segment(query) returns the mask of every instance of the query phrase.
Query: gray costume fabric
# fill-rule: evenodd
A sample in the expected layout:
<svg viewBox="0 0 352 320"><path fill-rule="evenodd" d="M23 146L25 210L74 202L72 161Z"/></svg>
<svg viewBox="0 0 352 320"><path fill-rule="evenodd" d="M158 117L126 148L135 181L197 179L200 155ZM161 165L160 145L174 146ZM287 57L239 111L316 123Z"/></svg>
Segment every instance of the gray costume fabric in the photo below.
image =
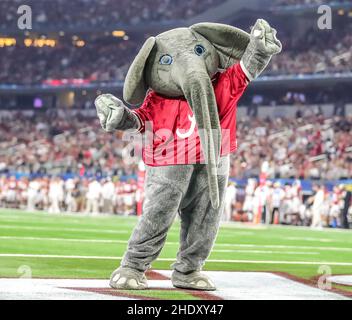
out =
<svg viewBox="0 0 352 320"><path fill-rule="evenodd" d="M199 131L200 141L207 164L196 164L160 167L147 167L145 186L145 199L142 216L130 239L127 251L119 269L112 274L112 287L123 289L134 288L144 288L143 273L158 256L164 245L168 231L178 212L181 218L180 247L174 267L174 286L202 289L193 283L200 277L197 271L201 269L212 248L216 237L223 208L225 190L227 186L229 167L229 156L219 158L220 144L220 122L214 89L211 79L220 69L226 69L238 61L249 80L253 80L263 71L273 55L281 52L281 44L276 37L276 31L266 21L258 19L250 35L239 29L226 25L214 23L200 23L187 28L177 28L147 39L132 64L125 79L124 92L124 100L133 106L142 103L149 88L167 97L185 97L194 114ZM98 97L95 104L102 127L109 132L116 130L139 129L139 118L125 106L121 100L108 94ZM209 282L203 289L213 289Z"/></svg>
<svg viewBox="0 0 352 320"><path fill-rule="evenodd" d="M217 235L220 218L223 210L223 200L228 181L229 163L229 156L220 158L218 181L221 206L217 210L212 207L210 199L206 165L202 164L185 165L179 166L147 167L145 187L145 196L146 200L143 207L143 214L130 239L127 251L121 264L122 267L128 267L142 271L146 271L158 256L165 242L168 231L178 212L181 220L180 245L176 263L172 266L177 271L187 273L201 269L211 250Z"/></svg>

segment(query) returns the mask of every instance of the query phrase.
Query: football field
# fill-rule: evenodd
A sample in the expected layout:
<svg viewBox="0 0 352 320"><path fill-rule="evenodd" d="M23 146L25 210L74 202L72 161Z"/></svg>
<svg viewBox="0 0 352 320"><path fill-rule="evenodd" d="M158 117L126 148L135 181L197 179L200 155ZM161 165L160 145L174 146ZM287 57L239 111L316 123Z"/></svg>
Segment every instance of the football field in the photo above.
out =
<svg viewBox="0 0 352 320"><path fill-rule="evenodd" d="M111 273L117 266L124 253L130 233L137 222L137 217L96 216L38 213L31 213L15 210L1 209L0 214L0 278L83 279L108 279ZM311 287L317 287L320 275L352 275L352 231L342 230L316 230L300 227L253 225L228 223L222 225L216 243L204 269L210 271L249 272L257 272L270 273L305 284ZM159 270L170 270L170 265L174 262L178 248L179 224L176 220L169 232L166 244L158 260L153 263L152 268L157 275ZM181 299L196 299L202 297L178 290L170 291L161 288L137 293L150 298ZM330 290L349 296L352 292L352 287L347 285L338 285L333 283ZM152 271L149 275L154 276Z"/></svg>

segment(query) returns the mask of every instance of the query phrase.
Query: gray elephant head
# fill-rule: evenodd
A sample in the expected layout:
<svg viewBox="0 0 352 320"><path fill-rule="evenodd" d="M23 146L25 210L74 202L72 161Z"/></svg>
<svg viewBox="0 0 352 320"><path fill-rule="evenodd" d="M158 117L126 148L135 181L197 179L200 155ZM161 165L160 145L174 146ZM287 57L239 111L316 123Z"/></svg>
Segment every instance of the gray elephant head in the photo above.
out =
<svg viewBox="0 0 352 320"><path fill-rule="evenodd" d="M200 139L204 156L207 163L207 168L211 202L214 208L219 207L219 196L217 174L217 165L220 152L221 138L221 132L216 101L211 79L219 69L226 69L241 58L249 42L249 34L239 29L227 25L212 23L200 23L187 28L178 28L163 33L155 37L150 37L145 43L129 69L125 82L124 91L124 100L133 105L142 103L149 88L160 94L170 97L185 96L195 116L199 132Z"/></svg>

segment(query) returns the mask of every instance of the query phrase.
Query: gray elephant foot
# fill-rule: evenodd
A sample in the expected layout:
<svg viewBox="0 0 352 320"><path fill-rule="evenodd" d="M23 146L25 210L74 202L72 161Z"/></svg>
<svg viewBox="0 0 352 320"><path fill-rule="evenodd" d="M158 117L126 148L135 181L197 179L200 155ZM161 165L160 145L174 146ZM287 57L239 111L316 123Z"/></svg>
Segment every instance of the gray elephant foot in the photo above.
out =
<svg viewBox="0 0 352 320"><path fill-rule="evenodd" d="M143 290L148 288L147 279L144 273L134 269L128 268L124 268L120 267L113 272L110 279L110 287L115 289L126 290Z"/></svg>
<svg viewBox="0 0 352 320"><path fill-rule="evenodd" d="M212 291L216 290L216 288L213 282L207 276L203 274L198 271L194 271L194 272L188 274L184 274L174 270L172 274L171 280L174 287L179 288L186 289L199 290L208 291Z"/></svg>

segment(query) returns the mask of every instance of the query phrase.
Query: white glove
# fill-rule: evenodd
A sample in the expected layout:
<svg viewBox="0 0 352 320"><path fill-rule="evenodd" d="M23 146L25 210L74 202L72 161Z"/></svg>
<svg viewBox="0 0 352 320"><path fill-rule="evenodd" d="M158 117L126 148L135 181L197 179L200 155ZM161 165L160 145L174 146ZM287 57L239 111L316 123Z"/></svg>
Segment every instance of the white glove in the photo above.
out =
<svg viewBox="0 0 352 320"><path fill-rule="evenodd" d="M120 124L123 117L125 111L125 107L122 101L116 97L111 94L102 94L96 98L95 103L96 108L98 117L99 117L100 123L103 129L108 132L112 132L118 128Z"/></svg>

